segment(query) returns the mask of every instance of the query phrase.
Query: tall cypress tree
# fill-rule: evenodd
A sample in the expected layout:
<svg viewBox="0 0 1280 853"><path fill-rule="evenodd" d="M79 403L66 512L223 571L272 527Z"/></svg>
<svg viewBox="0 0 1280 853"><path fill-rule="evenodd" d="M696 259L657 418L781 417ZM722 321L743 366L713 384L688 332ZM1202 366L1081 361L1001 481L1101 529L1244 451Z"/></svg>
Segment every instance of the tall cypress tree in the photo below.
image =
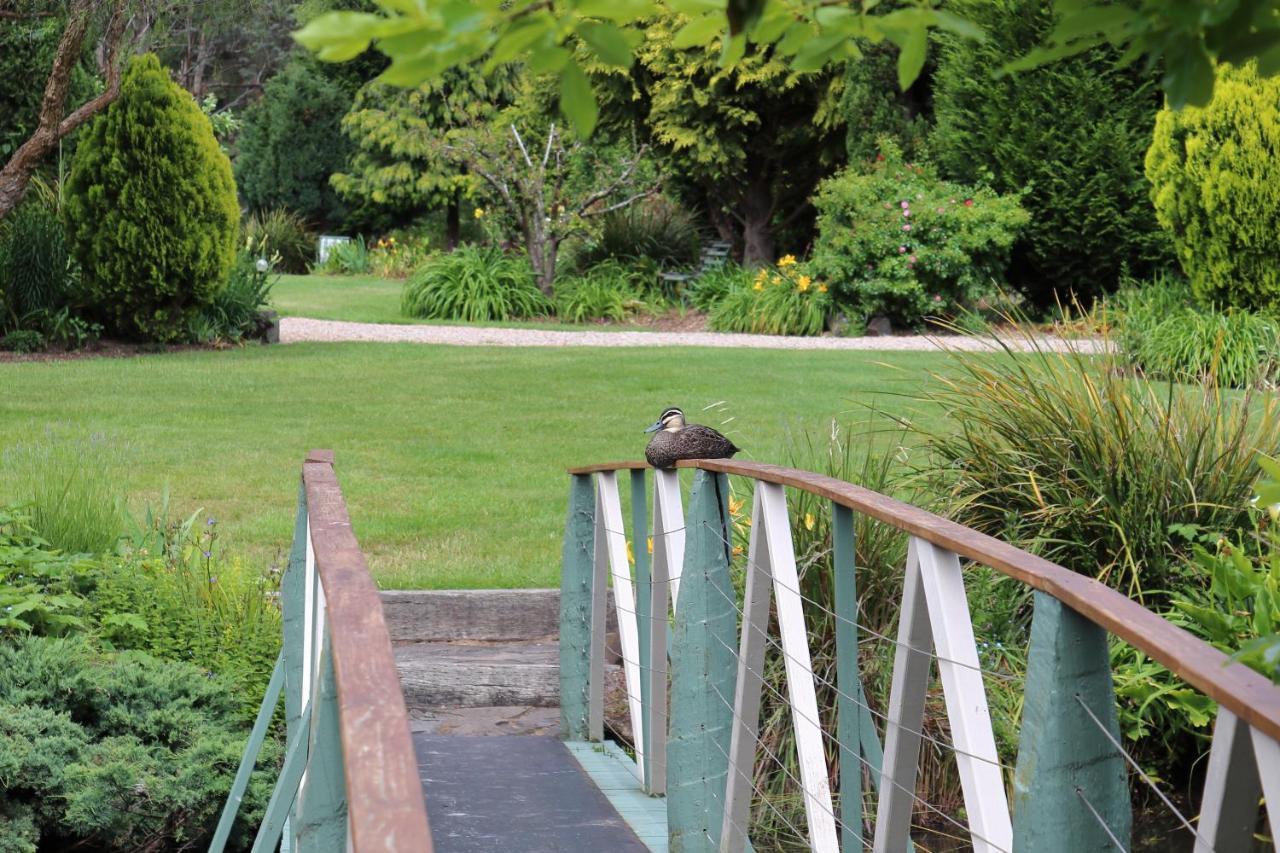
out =
<svg viewBox="0 0 1280 853"><path fill-rule="evenodd" d="M184 338L191 318L212 300L224 283L234 258L239 212L230 164L217 143L209 121L191 96L172 81L153 54L132 59L123 79L119 98L85 133L78 146L66 188L65 216L72 248L83 269L83 282L94 309L111 332L132 339L166 341Z"/></svg>

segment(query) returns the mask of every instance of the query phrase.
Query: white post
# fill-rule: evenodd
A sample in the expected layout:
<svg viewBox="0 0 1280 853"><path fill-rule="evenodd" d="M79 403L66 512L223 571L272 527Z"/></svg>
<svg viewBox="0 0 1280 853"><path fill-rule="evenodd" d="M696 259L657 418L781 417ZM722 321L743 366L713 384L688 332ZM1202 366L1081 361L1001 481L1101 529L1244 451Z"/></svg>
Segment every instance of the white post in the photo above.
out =
<svg viewBox="0 0 1280 853"><path fill-rule="evenodd" d="M636 755L636 768L642 783L644 776L645 749L644 736L644 718L641 700L637 616L635 588L626 553L626 540L621 509L616 471L606 471L598 474L598 491L602 512L602 523L606 538L623 665L623 669Z"/></svg>
<svg viewBox="0 0 1280 853"><path fill-rule="evenodd" d="M1202 799L1195 853L1215 853L1219 851L1244 850L1250 846L1258 814L1257 804L1261 793L1260 779L1249 732L1249 726L1224 707L1220 706L1214 730Z"/></svg>

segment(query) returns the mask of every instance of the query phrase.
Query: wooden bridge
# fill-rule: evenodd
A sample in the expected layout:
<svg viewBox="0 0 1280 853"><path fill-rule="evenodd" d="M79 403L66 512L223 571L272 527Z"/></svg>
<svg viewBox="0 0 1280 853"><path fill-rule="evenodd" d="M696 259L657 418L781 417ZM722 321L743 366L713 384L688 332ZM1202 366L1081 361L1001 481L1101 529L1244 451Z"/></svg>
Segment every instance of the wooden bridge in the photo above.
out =
<svg viewBox="0 0 1280 853"><path fill-rule="evenodd" d="M1184 826L1178 849L1224 853L1275 848L1256 834L1280 819L1280 688L1101 583L907 504L830 477L771 465L716 460L694 462L687 496L678 471L653 471L633 461L572 469L563 556L559 628L560 738L412 735L380 600L356 542L328 452L312 452L304 463L293 549L282 584L284 645L211 850L221 851L282 692L287 752L253 850L459 851L745 851L754 843L751 822L757 762L776 758L758 738L762 697L768 691L789 708L796 752L792 777L804 800L787 820L798 848L831 853L910 850L913 815L939 809L921 796L918 778L922 744L952 752L963 794L963 809L943 816L973 851L1056 853L1132 849L1131 786L1149 785ZM1219 705L1201 793L1186 815L1125 752L1119 731L1108 649L1112 636L1140 650ZM986 565L1035 591L1016 764L1007 768L998 755L965 584L965 564ZM888 703L869 702L859 669L860 616L854 534L858 515L898 529L909 537L896 637L878 637L895 646ZM803 593L792 540L787 488L829 502L834 588L830 612ZM614 611L630 749L606 741L606 608ZM744 565L734 546L728 474L749 479L753 499ZM807 618L834 618L837 653L833 673L812 666ZM949 741L924 731L925 707L935 665L945 706ZM767 651L784 664L784 688L763 677ZM631 535L619 480L626 477ZM820 684L836 705L819 707Z"/></svg>

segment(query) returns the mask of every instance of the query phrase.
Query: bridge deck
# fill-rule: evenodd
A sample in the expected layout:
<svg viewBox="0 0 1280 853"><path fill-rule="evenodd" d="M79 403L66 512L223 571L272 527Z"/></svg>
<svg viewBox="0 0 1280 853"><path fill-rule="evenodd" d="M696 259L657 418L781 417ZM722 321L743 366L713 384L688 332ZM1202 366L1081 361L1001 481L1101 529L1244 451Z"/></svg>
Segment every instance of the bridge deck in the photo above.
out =
<svg viewBox="0 0 1280 853"><path fill-rule="evenodd" d="M615 756L595 744L567 745L553 736L524 735L490 736L420 734L413 735L436 853L491 853L496 850L518 850L530 853L602 853L643 853L666 848L665 814L661 814L661 827L654 827L656 813L662 813L662 801L644 797L624 767L625 756ZM644 841L631 826L638 826L645 837ZM656 837L662 844L651 846Z"/></svg>

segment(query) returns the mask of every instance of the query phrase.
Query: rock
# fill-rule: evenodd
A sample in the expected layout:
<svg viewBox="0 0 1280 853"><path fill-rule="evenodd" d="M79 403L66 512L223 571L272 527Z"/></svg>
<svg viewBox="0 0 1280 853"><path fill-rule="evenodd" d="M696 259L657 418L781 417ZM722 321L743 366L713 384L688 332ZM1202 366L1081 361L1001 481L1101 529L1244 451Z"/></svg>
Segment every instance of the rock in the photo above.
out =
<svg viewBox="0 0 1280 853"><path fill-rule="evenodd" d="M878 315L868 320L865 332L866 336L890 336L894 331L888 318L882 315Z"/></svg>

